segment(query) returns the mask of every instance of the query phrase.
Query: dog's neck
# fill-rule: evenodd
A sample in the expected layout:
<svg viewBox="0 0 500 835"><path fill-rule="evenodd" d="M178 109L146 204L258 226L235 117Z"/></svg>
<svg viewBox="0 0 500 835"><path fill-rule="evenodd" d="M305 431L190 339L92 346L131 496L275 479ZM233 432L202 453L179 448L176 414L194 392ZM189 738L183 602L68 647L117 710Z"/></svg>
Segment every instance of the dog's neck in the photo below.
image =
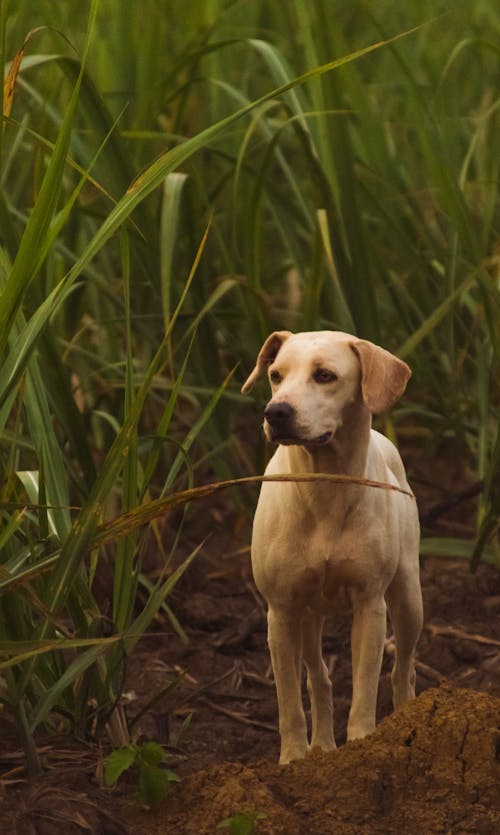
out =
<svg viewBox="0 0 500 835"><path fill-rule="evenodd" d="M290 459L293 463L292 471L299 472L318 472L363 477L366 471L366 467L372 419L369 411L362 404L354 404L344 413L342 424L328 443L320 446L291 446L287 448Z"/></svg>

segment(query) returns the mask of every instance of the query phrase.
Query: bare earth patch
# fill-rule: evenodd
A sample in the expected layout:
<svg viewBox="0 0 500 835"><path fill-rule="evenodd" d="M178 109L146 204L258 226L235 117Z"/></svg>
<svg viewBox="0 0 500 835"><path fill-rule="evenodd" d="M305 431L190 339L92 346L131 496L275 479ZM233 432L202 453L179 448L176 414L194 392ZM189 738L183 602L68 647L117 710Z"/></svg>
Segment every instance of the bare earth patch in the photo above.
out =
<svg viewBox="0 0 500 835"><path fill-rule="evenodd" d="M225 541L201 555L170 602L191 639L185 645L164 618L139 646L130 664L127 687L131 700L128 710L131 716L181 671L181 681L142 723L142 738L173 745L186 714L194 716L187 739L181 744L187 759L174 767L183 779L154 813L143 808L136 798L134 781L122 780L114 790L100 787L95 775L106 751L64 737L38 738L46 771L40 779L28 783L19 742L0 714L0 833L16 835L216 835L218 822L243 810L265 816L256 821L256 834L318 835L474 833L500 833L500 645L497 622L500 611L500 573L486 565L472 576L466 563L426 559L422 572L426 625L418 647L417 689L420 697L397 714L391 714L390 674L392 645L388 638L379 691L378 728L368 739L344 745L351 684L348 617L329 623L324 642L325 658L333 674L337 751L328 755L314 752L302 761L279 768L276 699L269 668L264 611L252 588L247 550L234 551L234 531L227 532L233 551Z"/></svg>

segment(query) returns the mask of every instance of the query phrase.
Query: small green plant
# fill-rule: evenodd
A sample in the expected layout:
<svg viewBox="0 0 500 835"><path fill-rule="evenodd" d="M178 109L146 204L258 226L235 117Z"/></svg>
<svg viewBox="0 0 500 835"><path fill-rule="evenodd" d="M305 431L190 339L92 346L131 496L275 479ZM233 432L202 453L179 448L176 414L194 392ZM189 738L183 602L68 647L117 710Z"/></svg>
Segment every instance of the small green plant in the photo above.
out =
<svg viewBox="0 0 500 835"><path fill-rule="evenodd" d="M217 826L218 829L227 829L233 835L253 835L256 831L257 821L265 818L266 814L250 811L240 811L234 815L219 822Z"/></svg>
<svg viewBox="0 0 500 835"><path fill-rule="evenodd" d="M173 771L165 767L165 763L168 759L169 755L162 745L154 742L147 742L140 744L129 744L113 751L106 759L104 769L105 781L108 786L115 785L124 772L132 768L136 768L138 775L138 793L141 801L150 807L155 806L165 798L169 791L172 783L180 781L180 777Z"/></svg>

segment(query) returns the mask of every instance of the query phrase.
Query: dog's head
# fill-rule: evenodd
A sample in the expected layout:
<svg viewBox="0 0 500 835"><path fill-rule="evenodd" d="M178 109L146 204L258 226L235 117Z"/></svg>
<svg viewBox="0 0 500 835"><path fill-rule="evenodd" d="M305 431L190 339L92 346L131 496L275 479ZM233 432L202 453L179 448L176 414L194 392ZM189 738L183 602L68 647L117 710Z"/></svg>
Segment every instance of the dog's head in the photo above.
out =
<svg viewBox="0 0 500 835"><path fill-rule="evenodd" d="M242 392L249 391L260 374L267 369L273 395L264 412L264 429L267 439L284 444L314 445L328 443L342 424L347 408L357 403L374 414L388 410L402 394L411 375L409 366L389 352L372 343L341 332L324 331L293 334L288 331L276 331L268 337L259 353L255 367L242 388Z"/></svg>

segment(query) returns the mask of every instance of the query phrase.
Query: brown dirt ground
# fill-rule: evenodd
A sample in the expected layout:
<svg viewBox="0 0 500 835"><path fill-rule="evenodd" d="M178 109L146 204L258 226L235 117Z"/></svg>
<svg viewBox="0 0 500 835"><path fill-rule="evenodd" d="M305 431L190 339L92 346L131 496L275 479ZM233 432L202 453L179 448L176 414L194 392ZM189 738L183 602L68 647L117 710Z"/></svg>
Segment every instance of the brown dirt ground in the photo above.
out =
<svg viewBox="0 0 500 835"><path fill-rule="evenodd" d="M284 768L277 765L276 703L266 643L264 610L251 582L248 549L248 529L232 530L215 545L215 538L183 580L170 601L190 640L183 644L163 615L137 650L129 668L128 711L131 715L180 671L184 676L141 725L143 737L166 743L176 753L176 735L187 714L194 716L186 738L180 743L187 758L173 766L182 778L156 812L144 810L135 797L133 782L122 781L116 789L99 788L95 775L102 752L67 739L40 738L47 771L41 779L27 783L18 746L7 734L0 755L0 831L6 835L76 835L104 833L111 835L200 835L218 832L219 821L243 810L261 814L255 832L322 835L330 833L500 833L500 643L497 624L500 611L500 572L485 564L472 576L464 562L427 559L422 569L426 619L418 651L418 699L398 714L390 715L391 641L387 642L379 693L379 726L370 738L343 746L331 754L315 754ZM325 657L333 673L337 744L344 743L351 688L348 617L329 623L324 642Z"/></svg>

